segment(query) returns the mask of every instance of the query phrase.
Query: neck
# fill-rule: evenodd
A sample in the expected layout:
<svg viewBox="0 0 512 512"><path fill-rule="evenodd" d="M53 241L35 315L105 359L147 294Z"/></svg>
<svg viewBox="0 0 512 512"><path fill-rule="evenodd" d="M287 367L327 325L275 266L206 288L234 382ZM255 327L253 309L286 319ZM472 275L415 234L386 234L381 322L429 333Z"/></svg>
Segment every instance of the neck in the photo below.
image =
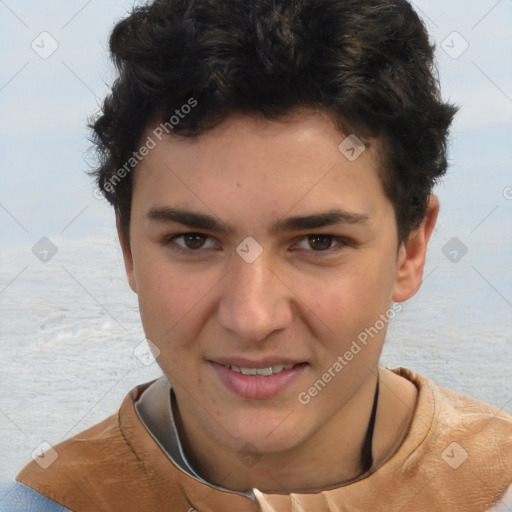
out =
<svg viewBox="0 0 512 512"><path fill-rule="evenodd" d="M357 479L362 475L361 455L372 410L378 371L374 371L363 383L349 402L342 408L325 424L304 442L286 451L253 454L237 452L200 428L187 428L190 424L188 420L184 423L180 411L176 409L176 423L187 458L203 478L215 485L242 492L254 487L266 493L305 492L336 487ZM387 374L381 380L379 404L373 436L379 446L381 458L388 454L381 451L395 444L411 411L410 393L407 399L408 406L397 415L397 404L403 404L397 384L404 385L389 377L390 371L380 369ZM382 401L395 407L386 412L381 406ZM415 389L413 384L393 374L399 380L409 384ZM395 421L398 416L400 425L397 433ZM370 472L381 462L376 459ZM393 422L394 430L385 431ZM390 382L397 389L389 391Z"/></svg>

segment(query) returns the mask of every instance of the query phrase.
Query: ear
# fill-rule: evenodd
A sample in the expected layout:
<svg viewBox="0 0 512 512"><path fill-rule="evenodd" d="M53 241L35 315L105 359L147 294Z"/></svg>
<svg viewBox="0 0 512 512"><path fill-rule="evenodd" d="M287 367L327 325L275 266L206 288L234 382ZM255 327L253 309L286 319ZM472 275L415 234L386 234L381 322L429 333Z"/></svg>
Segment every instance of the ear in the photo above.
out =
<svg viewBox="0 0 512 512"><path fill-rule="evenodd" d="M133 259L128 241L126 239L121 227L120 217L118 212L116 212L116 225L118 236L122 250L123 254L124 263L129 285L132 290L137 294L136 280L135 280Z"/></svg>
<svg viewBox="0 0 512 512"><path fill-rule="evenodd" d="M428 205L426 214L420 226L410 234L407 241L400 246L398 259L396 280L392 298L393 302L404 302L415 294L419 289L422 282L427 246L431 235L436 223L440 207L439 202L436 196L430 195L428 201Z"/></svg>

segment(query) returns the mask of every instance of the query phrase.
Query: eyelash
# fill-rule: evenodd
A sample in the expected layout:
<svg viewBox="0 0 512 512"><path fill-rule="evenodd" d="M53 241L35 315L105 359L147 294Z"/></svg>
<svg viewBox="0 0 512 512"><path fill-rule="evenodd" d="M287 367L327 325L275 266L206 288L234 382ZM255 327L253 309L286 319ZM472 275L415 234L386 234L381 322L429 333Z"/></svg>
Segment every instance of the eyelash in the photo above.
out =
<svg viewBox="0 0 512 512"><path fill-rule="evenodd" d="M350 246L354 246L346 238L325 234L309 234L303 236L302 239L306 239L313 236L332 238L331 242L338 241L341 245L341 247L318 251L306 251L312 253L312 258L320 258L341 252ZM192 255L200 255L203 249L192 250L194 249L184 249L183 247L179 246L170 247L173 242L177 239L192 235L202 237L206 239L211 239L211 237L202 233L194 232L178 233L168 237L164 240L164 246L169 246L171 250L181 254Z"/></svg>

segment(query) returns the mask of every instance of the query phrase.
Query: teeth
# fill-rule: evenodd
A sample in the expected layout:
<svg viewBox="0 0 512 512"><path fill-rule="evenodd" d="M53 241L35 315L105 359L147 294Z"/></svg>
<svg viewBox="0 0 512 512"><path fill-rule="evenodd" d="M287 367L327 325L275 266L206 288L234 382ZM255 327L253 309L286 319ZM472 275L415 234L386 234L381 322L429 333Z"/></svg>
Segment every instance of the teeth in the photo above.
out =
<svg viewBox="0 0 512 512"><path fill-rule="evenodd" d="M280 373L281 371L290 369L294 367L294 364L288 364L286 365L276 365L271 367L263 368L248 368L238 367L233 365L229 366L231 370L241 373L244 375L252 375L269 376L273 374Z"/></svg>
<svg viewBox="0 0 512 512"><path fill-rule="evenodd" d="M254 369L241 368L240 370L242 374L247 375L256 375L258 372L258 370L253 368Z"/></svg>

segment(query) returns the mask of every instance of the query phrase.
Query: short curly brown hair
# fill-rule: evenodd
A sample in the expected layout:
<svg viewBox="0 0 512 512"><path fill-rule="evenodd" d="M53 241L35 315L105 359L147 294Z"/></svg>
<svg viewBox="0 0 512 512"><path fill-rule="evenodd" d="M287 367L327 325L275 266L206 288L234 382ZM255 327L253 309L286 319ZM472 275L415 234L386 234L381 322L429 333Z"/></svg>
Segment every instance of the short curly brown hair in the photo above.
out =
<svg viewBox="0 0 512 512"><path fill-rule="evenodd" d="M118 71L118 77L103 104L102 111L90 125L93 131L92 140L98 151L99 167L91 173L107 199L119 213L123 234L128 241L132 191L132 172L138 162L133 157L143 131L150 122L159 119L177 135L193 137L211 129L234 113L261 114L270 119L283 119L296 107L322 109L330 114L342 133L348 129L362 139L376 137L385 142L381 178L387 196L394 206L399 240L404 241L412 230L419 226L426 213L428 196L436 182L447 170L447 132L457 108L442 101L434 61L434 50L424 25L406 0L157 0L133 9L132 13L116 25L110 37L110 51ZM172 127L168 120L192 99L196 103Z"/></svg>

